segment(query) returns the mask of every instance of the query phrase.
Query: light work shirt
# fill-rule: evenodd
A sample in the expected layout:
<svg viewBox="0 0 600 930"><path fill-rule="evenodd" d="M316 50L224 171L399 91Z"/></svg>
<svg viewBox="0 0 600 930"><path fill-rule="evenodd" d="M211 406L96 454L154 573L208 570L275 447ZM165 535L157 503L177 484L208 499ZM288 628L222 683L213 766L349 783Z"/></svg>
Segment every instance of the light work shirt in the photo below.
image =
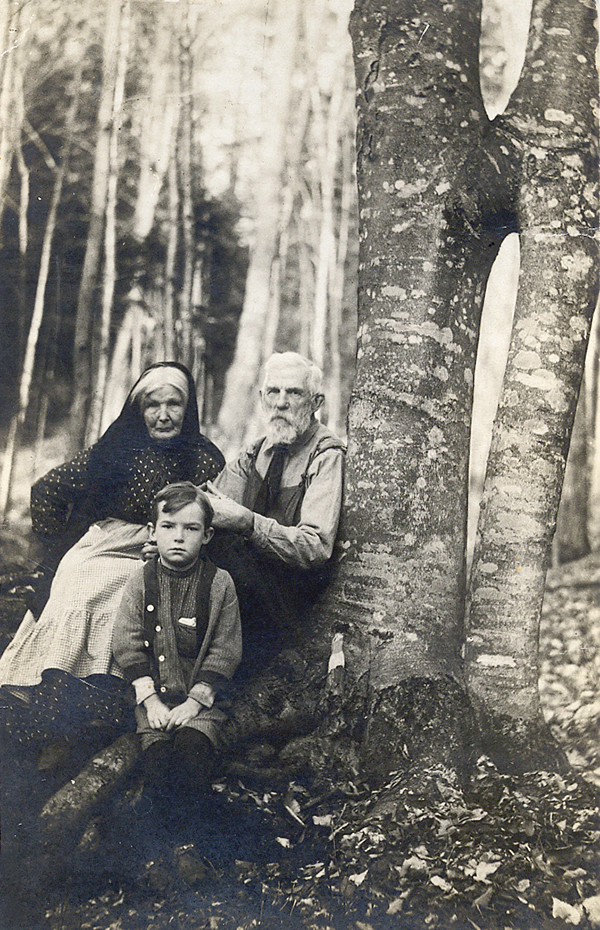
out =
<svg viewBox="0 0 600 930"><path fill-rule="evenodd" d="M253 531L249 538L252 545L261 554L290 565L305 569L321 566L331 558L339 523L343 491L344 446L331 430L315 420L304 434L290 446L284 464L281 483L282 489L295 487L302 483L304 475L305 490L296 526L284 526L273 518L255 514ZM227 465L213 483L221 493L242 504L247 484L254 466L260 476L264 477L272 457L272 446L263 441L255 458L256 442ZM320 445L325 447L314 455Z"/></svg>

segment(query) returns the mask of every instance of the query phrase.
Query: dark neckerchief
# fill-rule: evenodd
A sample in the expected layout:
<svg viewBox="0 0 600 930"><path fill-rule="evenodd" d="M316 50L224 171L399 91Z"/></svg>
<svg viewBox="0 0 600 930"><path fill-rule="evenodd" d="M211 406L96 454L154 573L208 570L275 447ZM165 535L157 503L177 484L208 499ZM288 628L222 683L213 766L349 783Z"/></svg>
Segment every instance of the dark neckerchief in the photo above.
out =
<svg viewBox="0 0 600 930"><path fill-rule="evenodd" d="M253 508L254 512L265 515L272 509L277 501L281 485L281 481L285 460L289 453L289 446L281 444L277 444L272 447L272 457L265 475L258 490L257 496Z"/></svg>

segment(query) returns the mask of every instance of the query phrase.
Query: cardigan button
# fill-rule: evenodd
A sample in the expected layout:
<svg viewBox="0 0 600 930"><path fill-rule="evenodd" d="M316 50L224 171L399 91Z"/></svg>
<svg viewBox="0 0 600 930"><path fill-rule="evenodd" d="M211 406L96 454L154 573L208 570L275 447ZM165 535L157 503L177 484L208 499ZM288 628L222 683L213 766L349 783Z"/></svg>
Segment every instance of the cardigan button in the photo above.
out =
<svg viewBox="0 0 600 930"><path fill-rule="evenodd" d="M158 657L158 661L160 662L164 662L165 660L165 656L163 655L159 655Z"/></svg>
<svg viewBox="0 0 600 930"><path fill-rule="evenodd" d="M164 694L167 690L166 686L162 686L161 685L160 690Z"/></svg>
<svg viewBox="0 0 600 930"><path fill-rule="evenodd" d="M150 644L149 641L145 640L144 642L144 646L147 648L149 648Z"/></svg>
<svg viewBox="0 0 600 930"><path fill-rule="evenodd" d="M148 612L153 612L154 610L155 609L153 604L148 604L146 609L147 609Z"/></svg>
<svg viewBox="0 0 600 930"><path fill-rule="evenodd" d="M161 628L162 629L160 625L158 625L155 627L155 631L157 632L161 632Z"/></svg>

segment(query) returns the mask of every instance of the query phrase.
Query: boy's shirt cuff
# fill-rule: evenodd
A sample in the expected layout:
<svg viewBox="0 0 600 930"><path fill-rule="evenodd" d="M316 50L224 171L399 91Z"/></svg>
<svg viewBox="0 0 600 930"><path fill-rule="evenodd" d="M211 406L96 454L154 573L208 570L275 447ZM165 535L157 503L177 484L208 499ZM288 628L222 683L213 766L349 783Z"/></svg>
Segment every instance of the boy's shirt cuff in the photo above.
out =
<svg viewBox="0 0 600 930"><path fill-rule="evenodd" d="M136 704L140 704L151 695L156 693L156 690L154 682L151 676L144 676L134 680L132 683L135 690Z"/></svg>
<svg viewBox="0 0 600 930"><path fill-rule="evenodd" d="M210 708L213 706L215 697L215 692L211 686L204 682L199 682L190 689L188 696L206 708Z"/></svg>

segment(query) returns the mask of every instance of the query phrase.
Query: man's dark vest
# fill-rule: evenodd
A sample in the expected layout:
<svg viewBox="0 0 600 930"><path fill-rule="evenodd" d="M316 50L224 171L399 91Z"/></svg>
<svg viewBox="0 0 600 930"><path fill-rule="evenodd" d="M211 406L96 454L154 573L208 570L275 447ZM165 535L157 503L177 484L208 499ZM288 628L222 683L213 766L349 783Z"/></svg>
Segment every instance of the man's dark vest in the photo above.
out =
<svg viewBox="0 0 600 930"><path fill-rule="evenodd" d="M305 469L298 485L291 487L284 487L280 489L276 506L267 515L275 519L283 526L294 526L298 524L302 505L308 481L308 473L312 464L318 455L330 449L346 449L342 441L333 436L325 436L319 441L310 455ZM260 450L265 440L264 438L254 444L249 453L251 468L244 492L242 504L252 511L263 479L256 469L256 461Z"/></svg>

